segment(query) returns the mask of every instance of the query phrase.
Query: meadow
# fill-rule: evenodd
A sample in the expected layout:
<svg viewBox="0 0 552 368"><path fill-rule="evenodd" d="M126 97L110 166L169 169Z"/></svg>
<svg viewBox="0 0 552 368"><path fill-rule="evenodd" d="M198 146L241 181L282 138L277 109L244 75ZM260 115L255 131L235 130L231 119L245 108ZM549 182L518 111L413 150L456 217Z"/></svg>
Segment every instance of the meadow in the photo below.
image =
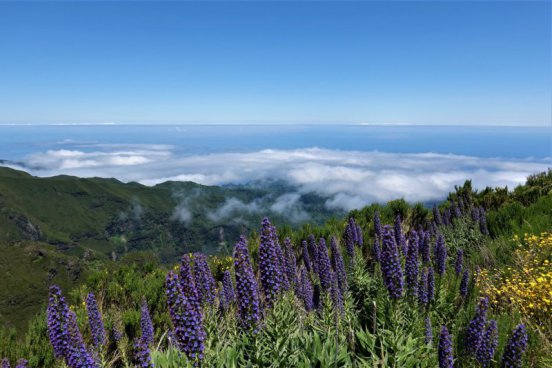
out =
<svg viewBox="0 0 552 368"><path fill-rule="evenodd" d="M90 260L88 278L77 287L66 291L52 284L42 312L33 318L23 339L10 330L2 330L0 340L1 366L34 367L451 367L552 367L551 351L552 325L552 171L530 176L525 184L514 189L490 188L475 192L469 181L449 194L447 200L431 208L397 199L384 205L374 204L319 226L305 225L297 229L263 219L258 231L239 237L228 254L206 256L200 253L183 254L180 263L166 267L145 251L115 265Z"/></svg>

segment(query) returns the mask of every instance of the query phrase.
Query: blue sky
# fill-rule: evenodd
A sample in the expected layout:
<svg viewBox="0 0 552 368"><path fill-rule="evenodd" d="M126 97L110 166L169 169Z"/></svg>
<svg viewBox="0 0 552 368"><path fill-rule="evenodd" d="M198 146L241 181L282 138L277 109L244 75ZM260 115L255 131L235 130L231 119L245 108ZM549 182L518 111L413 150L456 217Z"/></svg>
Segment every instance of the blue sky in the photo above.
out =
<svg viewBox="0 0 552 368"><path fill-rule="evenodd" d="M315 2L103 3L57 3L0 3L0 123L315 123L549 125L551 117L551 2Z"/></svg>

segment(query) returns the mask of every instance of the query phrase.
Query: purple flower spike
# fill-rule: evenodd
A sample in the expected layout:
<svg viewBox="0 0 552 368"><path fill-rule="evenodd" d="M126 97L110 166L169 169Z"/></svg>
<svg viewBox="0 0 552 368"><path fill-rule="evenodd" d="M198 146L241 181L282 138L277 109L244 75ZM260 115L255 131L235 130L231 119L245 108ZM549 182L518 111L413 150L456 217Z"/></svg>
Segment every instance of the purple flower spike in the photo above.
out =
<svg viewBox="0 0 552 368"><path fill-rule="evenodd" d="M403 288L403 273L398 251L393 233L389 226L385 226L383 230L383 248L381 254L381 266L384 283L388 291L390 298L397 299L402 296Z"/></svg>
<svg viewBox="0 0 552 368"><path fill-rule="evenodd" d="M440 212L436 204L435 204L433 208L433 215L434 221L438 227L439 226L442 225L441 213Z"/></svg>
<svg viewBox="0 0 552 368"><path fill-rule="evenodd" d="M447 250L444 238L442 234L438 234L435 247L435 257L437 275L443 276L446 270Z"/></svg>
<svg viewBox="0 0 552 368"><path fill-rule="evenodd" d="M134 352L136 364L136 367L145 368L153 368L154 366L151 359L149 348L149 344L142 338L135 342L134 348Z"/></svg>
<svg viewBox="0 0 552 368"><path fill-rule="evenodd" d="M457 251L455 263L455 271L457 275L460 275L461 271L462 273L463 263L463 256L464 254L463 249L458 249Z"/></svg>
<svg viewBox="0 0 552 368"><path fill-rule="evenodd" d="M238 304L238 310L241 324L244 329L248 330L256 328L260 319L260 305L258 287L257 283L250 260L246 239L242 235L239 241L234 248L234 266L236 282L236 297Z"/></svg>
<svg viewBox="0 0 552 368"><path fill-rule="evenodd" d="M523 354L527 347L528 339L526 328L522 323L516 327L508 341L504 351L501 363L501 368L522 368L522 358Z"/></svg>
<svg viewBox="0 0 552 368"><path fill-rule="evenodd" d="M425 338L424 340L427 345L431 344L433 340L433 334L432 329L431 320L429 316L426 316L425 319Z"/></svg>
<svg viewBox="0 0 552 368"><path fill-rule="evenodd" d="M453 353L452 340L447 328L443 325L441 330L438 348L438 352L439 368L453 368Z"/></svg>
<svg viewBox="0 0 552 368"><path fill-rule="evenodd" d="M284 254L285 272L288 280L291 285L296 285L297 281L296 271L297 265L295 253L290 239L289 237L284 240Z"/></svg>
<svg viewBox="0 0 552 368"><path fill-rule="evenodd" d="M332 237L330 244L331 252L331 260L332 266L336 276L339 289L342 295L347 289L348 287L347 279L347 275L345 269L344 262L338 247L335 237Z"/></svg>
<svg viewBox="0 0 552 368"><path fill-rule="evenodd" d="M28 360L21 358L17 361L17 363L16 368L28 368Z"/></svg>
<svg viewBox="0 0 552 368"><path fill-rule="evenodd" d="M381 238L382 233L380 215L379 217L379 212L376 210L374 213L373 221L374 231L375 237Z"/></svg>
<svg viewBox="0 0 552 368"><path fill-rule="evenodd" d="M321 286L324 291L330 291L331 286L332 282L332 269L330 260L328 254L328 250L324 239L322 237L319 241L318 251L319 257L319 266L318 264L319 272L319 277Z"/></svg>
<svg viewBox="0 0 552 368"><path fill-rule="evenodd" d="M200 304L213 304L215 299L215 293L216 283L211 270L209 266L206 258L204 254L200 253L194 253L194 269L195 285L199 298Z"/></svg>
<svg viewBox="0 0 552 368"><path fill-rule="evenodd" d="M489 304L489 300L485 297L486 298L481 298L477 308L476 313L473 319L469 323L466 335L466 346L469 353L474 354L476 353L482 341L484 330L486 323L486 317Z"/></svg>
<svg viewBox="0 0 552 368"><path fill-rule="evenodd" d="M169 311L174 329L174 334L179 350L185 353L188 359L197 364L203 357L205 334L202 315L194 306L190 304L184 293L178 275L171 271L166 276L165 286Z"/></svg>
<svg viewBox="0 0 552 368"><path fill-rule="evenodd" d="M232 279L230 272L227 270L223 273L222 286L222 292L221 296L223 299L223 304L227 307L223 308L226 309L234 302L235 298L235 294Z"/></svg>
<svg viewBox="0 0 552 368"><path fill-rule="evenodd" d="M262 222L261 236L259 250L259 266L261 282L265 298L266 306L270 308L282 290L283 276L274 242L273 229L268 218L264 218Z"/></svg>
<svg viewBox="0 0 552 368"><path fill-rule="evenodd" d="M498 344L498 329L496 320L491 320L486 328L482 338L482 340L476 353L476 357L480 364L485 368L489 366L491 362Z"/></svg>
<svg viewBox="0 0 552 368"><path fill-rule="evenodd" d="M412 232L408 244L405 267L406 283L409 296L410 294L413 298L417 296L418 282L418 238L416 232Z"/></svg>
<svg viewBox="0 0 552 368"><path fill-rule="evenodd" d="M91 333L96 350L100 350L102 346L104 346L106 342L106 334L102 318L98 308L97 302L93 293L88 293L86 300L86 306Z"/></svg>
<svg viewBox="0 0 552 368"><path fill-rule="evenodd" d="M7 358L3 358L1 362L1 368L10 368L11 366L9 360Z"/></svg>
<svg viewBox="0 0 552 368"><path fill-rule="evenodd" d="M186 254L182 256L180 268L179 273L180 277L179 278L180 285L186 298L188 302L197 312L201 312L200 297L197 289L196 288L196 283L192 274L190 264L191 260L190 255Z"/></svg>
<svg viewBox="0 0 552 368"><path fill-rule="evenodd" d="M307 239L308 248L312 267L312 272L316 275L318 275L319 271L318 267L319 263L319 259L318 248L315 238L313 234L310 234Z"/></svg>
<svg viewBox="0 0 552 368"><path fill-rule="evenodd" d="M347 254L348 254L350 261L351 265L353 263L355 254L355 231L351 225L351 223L352 217L347 225L346 224L345 230L344 237Z"/></svg>
<svg viewBox="0 0 552 368"><path fill-rule="evenodd" d="M425 306L429 303L428 290L428 270L424 269L420 276L420 278L418 290L418 299L421 304Z"/></svg>
<svg viewBox="0 0 552 368"><path fill-rule="evenodd" d="M434 271L432 267L428 267L427 278L427 298L429 302L433 301L435 298L435 286L434 275Z"/></svg>
<svg viewBox="0 0 552 368"><path fill-rule="evenodd" d="M311 264L312 264L310 259L308 250L307 245L307 243L304 239L301 243L302 249L302 256L304 264L308 272L311 272L312 266L311 268Z"/></svg>
<svg viewBox="0 0 552 368"><path fill-rule="evenodd" d="M307 312L314 310L314 300L313 302L314 294L312 284L309 277L308 271L302 266L300 273L300 285L298 289L299 297L303 302Z"/></svg>
<svg viewBox="0 0 552 368"><path fill-rule="evenodd" d="M151 346L154 342L154 330L147 303L145 299L143 299L141 305L141 320L142 340L146 345Z"/></svg>
<svg viewBox="0 0 552 368"><path fill-rule="evenodd" d="M374 244L372 250L372 254L375 261L378 262L381 260L381 254L380 241L378 237L376 236L374 239Z"/></svg>
<svg viewBox="0 0 552 368"><path fill-rule="evenodd" d="M487 227L485 210L481 207L479 211L479 218L480 230L483 235L489 235L488 227Z"/></svg>

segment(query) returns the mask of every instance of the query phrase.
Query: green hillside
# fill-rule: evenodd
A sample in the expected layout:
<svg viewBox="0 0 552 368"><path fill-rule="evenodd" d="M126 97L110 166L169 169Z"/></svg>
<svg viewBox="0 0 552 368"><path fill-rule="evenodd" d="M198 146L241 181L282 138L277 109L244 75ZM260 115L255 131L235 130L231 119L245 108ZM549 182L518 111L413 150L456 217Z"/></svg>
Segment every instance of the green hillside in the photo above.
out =
<svg viewBox="0 0 552 368"><path fill-rule="evenodd" d="M21 171L0 167L0 271L4 282L0 292L0 322L8 327L24 327L28 319L43 304L48 285L53 282L69 287L76 284L97 261L107 262L127 257L136 252L146 251L154 258L164 263L176 261L184 252L228 253L228 245L242 233L248 233L260 220L265 206L291 189L278 183L261 186L239 186L227 187L205 186L189 182L167 182L151 187L135 183L123 183L117 180L96 178L87 179L65 176L38 178ZM311 222L321 223L333 213L324 208L322 199L312 195L305 195L300 199L302 207L308 213ZM212 219L208 216L224 206L228 199L239 204L255 203L258 210L240 214L239 220L231 218L235 213L230 211L229 218ZM277 220L284 221L284 215L265 211ZM178 211L185 211L186 219L179 218ZM266 202L258 202L258 198L264 198Z"/></svg>

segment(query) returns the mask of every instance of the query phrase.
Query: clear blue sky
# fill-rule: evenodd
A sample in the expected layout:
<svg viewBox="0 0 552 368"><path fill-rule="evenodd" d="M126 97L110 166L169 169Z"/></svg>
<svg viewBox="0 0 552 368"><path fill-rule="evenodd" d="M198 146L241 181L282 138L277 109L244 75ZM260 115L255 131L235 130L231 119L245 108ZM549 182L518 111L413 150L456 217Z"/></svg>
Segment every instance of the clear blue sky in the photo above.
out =
<svg viewBox="0 0 552 368"><path fill-rule="evenodd" d="M548 125L551 118L551 2L292 2L187 3L58 3L0 3L0 123L232 123L297 122Z"/></svg>

